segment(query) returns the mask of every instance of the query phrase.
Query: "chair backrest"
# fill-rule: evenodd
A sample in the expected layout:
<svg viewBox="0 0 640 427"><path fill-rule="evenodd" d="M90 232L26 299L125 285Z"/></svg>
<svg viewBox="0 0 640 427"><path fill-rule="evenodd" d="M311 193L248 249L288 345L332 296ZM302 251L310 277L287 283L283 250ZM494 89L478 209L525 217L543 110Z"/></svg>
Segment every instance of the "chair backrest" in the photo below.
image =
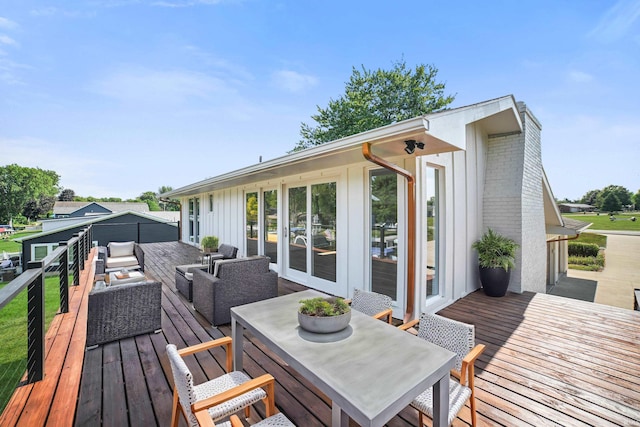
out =
<svg viewBox="0 0 640 427"><path fill-rule="evenodd" d="M441 347L448 349L456 354L455 369L459 372L461 368L463 358L472 350L475 344L475 334L474 325L471 325L450 319L434 314L423 313L420 318L418 336Z"/></svg>
<svg viewBox="0 0 640 427"><path fill-rule="evenodd" d="M173 344L168 344L166 347L167 354L170 362L174 381L174 386L177 391L180 403L185 412L187 420L189 421L190 426L198 426L199 424L195 416L191 411L191 404L195 403L196 400L193 389L193 377L182 357L178 353L176 346Z"/></svg>
<svg viewBox="0 0 640 427"><path fill-rule="evenodd" d="M229 259L236 258L237 254L238 248L234 246L226 244L221 244L218 249L218 253L222 254L224 257L224 259Z"/></svg>
<svg viewBox="0 0 640 427"><path fill-rule="evenodd" d="M384 310L390 309L392 306L392 298L383 294L355 289L351 305L352 308L365 314L372 316L377 314Z"/></svg>
<svg viewBox="0 0 640 427"><path fill-rule="evenodd" d="M223 279L227 277L233 277L245 275L268 273L270 260L268 257L259 255L246 258L236 258L232 259L218 260L215 262L213 274L216 277Z"/></svg>

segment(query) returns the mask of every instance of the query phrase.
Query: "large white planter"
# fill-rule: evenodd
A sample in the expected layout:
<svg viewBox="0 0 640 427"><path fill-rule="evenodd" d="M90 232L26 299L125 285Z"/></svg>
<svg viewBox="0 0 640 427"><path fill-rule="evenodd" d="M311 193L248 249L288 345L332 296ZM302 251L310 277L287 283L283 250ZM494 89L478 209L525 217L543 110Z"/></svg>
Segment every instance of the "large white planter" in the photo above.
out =
<svg viewBox="0 0 640 427"><path fill-rule="evenodd" d="M301 328L309 332L326 334L340 331L346 328L349 324L351 317L351 310L341 315L327 317L315 316L311 316L298 312L298 320Z"/></svg>

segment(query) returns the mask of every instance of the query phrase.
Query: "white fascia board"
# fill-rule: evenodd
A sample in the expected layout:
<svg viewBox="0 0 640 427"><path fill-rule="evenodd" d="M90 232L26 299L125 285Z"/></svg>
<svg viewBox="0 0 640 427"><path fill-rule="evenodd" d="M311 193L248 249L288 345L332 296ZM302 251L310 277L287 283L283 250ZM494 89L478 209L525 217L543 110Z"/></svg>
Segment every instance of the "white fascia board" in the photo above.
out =
<svg viewBox="0 0 640 427"><path fill-rule="evenodd" d="M235 182L252 176L264 178L282 175L290 171L297 173L302 168L314 169L313 164L317 164L328 158L334 158L338 161L347 164L352 159L363 159L361 152L362 143L368 142L385 151L384 155L395 154L402 154L405 146L396 143L405 139L428 140L429 121L422 116L361 133L283 156L188 185L165 193L160 196L175 198L199 194L219 185L231 185ZM309 166L300 166L307 163Z"/></svg>
<svg viewBox="0 0 640 427"><path fill-rule="evenodd" d="M476 122L484 121L487 134L508 134L522 131L522 125L514 97L510 95L501 98L438 113L428 116L430 126L429 133L436 138L443 140L462 149L466 149L466 126Z"/></svg>

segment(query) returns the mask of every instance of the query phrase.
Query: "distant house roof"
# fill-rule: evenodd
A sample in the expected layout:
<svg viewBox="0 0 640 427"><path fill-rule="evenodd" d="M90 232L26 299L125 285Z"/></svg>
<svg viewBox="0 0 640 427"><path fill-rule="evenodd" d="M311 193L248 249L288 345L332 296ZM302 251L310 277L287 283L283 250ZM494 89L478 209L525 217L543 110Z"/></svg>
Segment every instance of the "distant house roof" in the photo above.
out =
<svg viewBox="0 0 640 427"><path fill-rule="evenodd" d="M113 213L126 211L141 212L149 212L149 208L147 204L143 202L84 202L62 201L56 201L53 210L53 215L69 215L89 205L94 204L101 206Z"/></svg>
<svg viewBox="0 0 640 427"><path fill-rule="evenodd" d="M595 209L595 206L590 205L588 204L568 203L561 203L558 205L563 206L570 207L570 208L589 209Z"/></svg>

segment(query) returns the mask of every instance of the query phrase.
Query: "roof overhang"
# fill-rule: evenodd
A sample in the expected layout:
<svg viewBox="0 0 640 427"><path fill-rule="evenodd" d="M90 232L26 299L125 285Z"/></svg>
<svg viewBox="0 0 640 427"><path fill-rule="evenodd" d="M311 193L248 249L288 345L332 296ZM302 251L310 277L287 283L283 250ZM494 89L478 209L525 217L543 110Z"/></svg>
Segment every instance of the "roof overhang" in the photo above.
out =
<svg viewBox="0 0 640 427"><path fill-rule="evenodd" d="M248 185L281 177L296 175L353 164L364 161L362 147L363 143L369 143L376 156L383 158L391 158L408 155L405 151L406 145L403 141L412 140L424 143L424 149L419 151L418 155L428 155L462 150L466 149L466 126L472 123L480 123L486 134L496 134L520 132L522 128L516 103L512 95L472 105L422 116L396 123L307 149L188 185L163 194L162 198L173 198L188 197L236 186Z"/></svg>
<svg viewBox="0 0 640 427"><path fill-rule="evenodd" d="M573 237L579 234L592 224L585 222L562 217L562 216L556 203L546 175L543 168L542 175L545 222L546 234Z"/></svg>

